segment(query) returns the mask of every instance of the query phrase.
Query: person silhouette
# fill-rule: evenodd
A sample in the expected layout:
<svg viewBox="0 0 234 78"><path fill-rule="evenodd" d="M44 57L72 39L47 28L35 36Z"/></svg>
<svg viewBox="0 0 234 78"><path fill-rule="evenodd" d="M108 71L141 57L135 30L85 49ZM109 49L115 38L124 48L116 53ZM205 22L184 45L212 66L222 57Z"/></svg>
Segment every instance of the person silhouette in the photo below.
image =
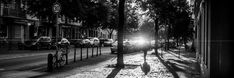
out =
<svg viewBox="0 0 234 78"><path fill-rule="evenodd" d="M150 47L149 46L149 45L148 41L145 41L144 46L142 50L144 53L144 62L146 62L147 51L148 51Z"/></svg>
<svg viewBox="0 0 234 78"><path fill-rule="evenodd" d="M146 60L147 50L144 49L143 51L144 53L144 62L146 62Z"/></svg>
<svg viewBox="0 0 234 78"><path fill-rule="evenodd" d="M146 62L145 62L141 65L141 69L144 73L146 76L150 71L150 65Z"/></svg>

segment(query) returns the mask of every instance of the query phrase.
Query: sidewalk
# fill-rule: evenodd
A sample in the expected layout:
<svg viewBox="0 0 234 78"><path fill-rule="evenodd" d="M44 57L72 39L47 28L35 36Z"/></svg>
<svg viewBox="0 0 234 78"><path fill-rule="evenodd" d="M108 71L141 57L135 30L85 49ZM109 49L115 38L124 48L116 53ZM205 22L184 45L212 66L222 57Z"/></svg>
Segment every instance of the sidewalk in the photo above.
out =
<svg viewBox="0 0 234 78"><path fill-rule="evenodd" d="M159 55L162 59L162 63L163 61L167 67L173 71L176 77L178 76L180 78L200 78L199 64L198 64L196 60L196 56L195 52L189 52L185 51L184 47L179 49L170 49L169 51L165 51L161 49L158 50L159 54Z"/></svg>
<svg viewBox="0 0 234 78"><path fill-rule="evenodd" d="M106 61L106 64L103 65L97 68L96 68L89 70L84 70L81 72L77 73L73 75L68 76L65 78L197 78L201 77L198 75L200 75L196 67L196 63L195 58L194 58L190 56L180 56L180 58L177 57L177 54L176 54L172 52L167 52L159 50L160 51L159 54L163 53L162 54L163 58L159 57L161 58L156 57L154 51L149 51L147 57L147 61L145 64L143 61L143 55L142 51L141 53L125 55L124 58L125 68L120 69L116 68L115 67L116 62L117 58L111 59L113 60ZM182 53L185 54L185 53L186 52Z"/></svg>
<svg viewBox="0 0 234 78"><path fill-rule="evenodd" d="M96 68L89 70L84 70L81 72L77 73L73 75L68 76L65 78L173 78L173 76L170 72L160 61L153 53L155 52L151 51L149 51L147 57L147 61L148 62L144 63L143 58L143 52L137 53L135 53L124 55L124 59L125 67L121 69L116 68L114 67L116 63L117 58L116 58L106 61L106 64L103 65L97 68Z"/></svg>
<svg viewBox="0 0 234 78"><path fill-rule="evenodd" d="M103 54L102 56L96 57L81 61L78 61L74 63L71 63L63 68L56 70L53 72L48 72L44 69L28 71L18 71L18 73L20 73L15 76L28 77L50 78L199 78L199 74L198 70L194 56L190 53L186 52L181 52L180 58L176 49L169 51L163 51L159 49L159 58L155 55L154 51L148 51L146 61L144 64L143 56L143 52L137 52L128 54L124 54L124 61L125 67L121 69L117 68L115 68L115 63L116 65L117 58L115 54ZM24 73L27 72L26 74Z"/></svg>

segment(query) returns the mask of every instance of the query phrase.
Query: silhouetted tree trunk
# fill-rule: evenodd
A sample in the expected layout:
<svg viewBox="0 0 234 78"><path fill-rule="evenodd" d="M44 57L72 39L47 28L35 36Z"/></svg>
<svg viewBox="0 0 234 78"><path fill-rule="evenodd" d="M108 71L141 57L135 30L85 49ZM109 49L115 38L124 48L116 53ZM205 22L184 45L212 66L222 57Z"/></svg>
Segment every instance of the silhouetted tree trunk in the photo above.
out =
<svg viewBox="0 0 234 78"><path fill-rule="evenodd" d="M158 57L158 50L157 52L158 46L158 44L157 46L158 42L158 30L159 28L158 23L158 19L156 19L155 22L155 53Z"/></svg>
<svg viewBox="0 0 234 78"><path fill-rule="evenodd" d="M117 52L118 50L117 54L118 52L117 57L117 67L121 67L120 68L124 67L123 56L123 33L124 19L124 8L125 0L119 0L119 10L118 8L119 15L119 19L118 34L118 47L117 45L118 49Z"/></svg>
<svg viewBox="0 0 234 78"><path fill-rule="evenodd" d="M169 37L171 29L170 26L171 26L167 20L167 24L165 25L168 25L167 32L167 39L166 50L169 50L170 40L169 42L170 36Z"/></svg>
<svg viewBox="0 0 234 78"><path fill-rule="evenodd" d="M179 38L176 38L176 47L180 46L179 45Z"/></svg>
<svg viewBox="0 0 234 78"><path fill-rule="evenodd" d="M112 34L114 30L115 29L109 29L108 32L109 33L108 38L112 39L110 38L112 38Z"/></svg>

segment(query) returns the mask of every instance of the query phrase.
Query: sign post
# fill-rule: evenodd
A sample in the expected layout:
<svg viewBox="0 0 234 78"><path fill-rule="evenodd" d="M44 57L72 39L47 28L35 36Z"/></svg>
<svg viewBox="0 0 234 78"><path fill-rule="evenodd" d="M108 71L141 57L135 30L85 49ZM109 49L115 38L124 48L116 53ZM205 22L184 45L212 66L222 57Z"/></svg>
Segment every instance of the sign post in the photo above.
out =
<svg viewBox="0 0 234 78"><path fill-rule="evenodd" d="M55 20L56 24L55 22L56 32L56 42L58 42L59 32L60 34L59 30L58 19L58 14L60 13L61 9L61 5L57 2L55 2L52 7L53 12L56 14L56 19Z"/></svg>

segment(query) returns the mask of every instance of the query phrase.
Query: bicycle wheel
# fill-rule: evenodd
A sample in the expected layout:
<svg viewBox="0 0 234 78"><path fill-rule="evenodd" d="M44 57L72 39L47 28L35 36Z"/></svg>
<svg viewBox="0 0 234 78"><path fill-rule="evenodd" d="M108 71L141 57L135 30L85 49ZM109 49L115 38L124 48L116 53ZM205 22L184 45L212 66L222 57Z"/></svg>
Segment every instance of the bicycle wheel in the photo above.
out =
<svg viewBox="0 0 234 78"><path fill-rule="evenodd" d="M64 54L62 54L60 58L60 66L64 66L66 62L66 55Z"/></svg>
<svg viewBox="0 0 234 78"><path fill-rule="evenodd" d="M57 59L56 61L56 56L53 56L53 61L52 59L53 64L52 62L52 67L53 69L58 68Z"/></svg>

